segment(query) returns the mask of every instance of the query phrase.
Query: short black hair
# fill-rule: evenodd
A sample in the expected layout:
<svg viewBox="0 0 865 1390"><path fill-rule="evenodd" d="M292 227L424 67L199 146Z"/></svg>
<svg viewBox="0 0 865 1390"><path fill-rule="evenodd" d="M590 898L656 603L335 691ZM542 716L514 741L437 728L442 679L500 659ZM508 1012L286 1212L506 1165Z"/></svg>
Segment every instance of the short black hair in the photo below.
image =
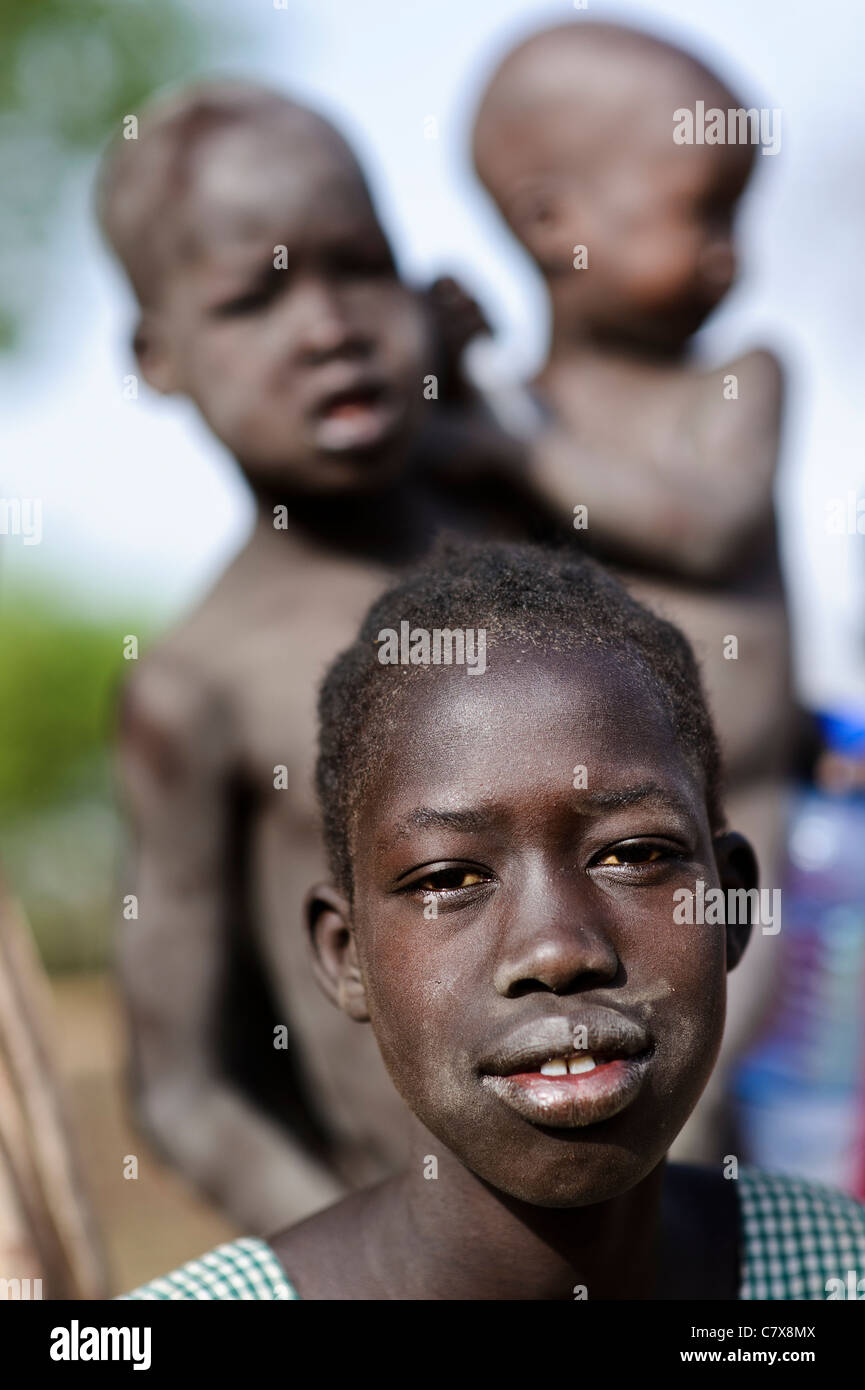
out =
<svg viewBox="0 0 865 1390"><path fill-rule="evenodd" d="M703 771L708 814L713 833L723 829L720 753L694 653L683 632L633 598L612 574L568 545L558 548L526 544L474 543L447 539L370 607L354 643L333 662L321 685L319 700L319 751L316 784L330 866L337 885L350 896L352 889L350 841L354 818L372 769L387 752L389 711L423 666L381 664L378 646L381 629L398 630L404 620L413 628L485 629L488 638L559 652L589 646L627 653L646 684L659 692L676 737Z"/></svg>

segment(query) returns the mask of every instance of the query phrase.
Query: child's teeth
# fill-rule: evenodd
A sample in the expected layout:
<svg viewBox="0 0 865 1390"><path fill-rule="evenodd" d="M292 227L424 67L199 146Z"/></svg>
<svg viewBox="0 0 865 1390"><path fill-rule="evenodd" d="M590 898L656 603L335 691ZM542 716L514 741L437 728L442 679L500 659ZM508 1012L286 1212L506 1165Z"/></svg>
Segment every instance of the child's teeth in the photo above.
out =
<svg viewBox="0 0 865 1390"><path fill-rule="evenodd" d="M568 1066L567 1061L563 1058L557 1058L543 1064L540 1069L541 1074L547 1076L560 1076L568 1074Z"/></svg>
<svg viewBox="0 0 865 1390"><path fill-rule="evenodd" d="M555 1058L543 1064L540 1068L540 1074L547 1076L563 1076L569 1074L574 1075L589 1072L595 1068L596 1064L591 1055L582 1054L577 1056Z"/></svg>

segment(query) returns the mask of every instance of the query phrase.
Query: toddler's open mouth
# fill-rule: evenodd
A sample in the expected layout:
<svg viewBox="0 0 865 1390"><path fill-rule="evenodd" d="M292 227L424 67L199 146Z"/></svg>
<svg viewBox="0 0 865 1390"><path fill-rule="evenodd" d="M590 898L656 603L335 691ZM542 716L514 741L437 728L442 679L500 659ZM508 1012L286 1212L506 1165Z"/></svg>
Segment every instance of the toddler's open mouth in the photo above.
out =
<svg viewBox="0 0 865 1390"><path fill-rule="evenodd" d="M389 438L398 423L400 412L392 394L381 382L361 382L331 393L320 402L313 413L313 428L316 446L325 452L346 453L378 447Z"/></svg>

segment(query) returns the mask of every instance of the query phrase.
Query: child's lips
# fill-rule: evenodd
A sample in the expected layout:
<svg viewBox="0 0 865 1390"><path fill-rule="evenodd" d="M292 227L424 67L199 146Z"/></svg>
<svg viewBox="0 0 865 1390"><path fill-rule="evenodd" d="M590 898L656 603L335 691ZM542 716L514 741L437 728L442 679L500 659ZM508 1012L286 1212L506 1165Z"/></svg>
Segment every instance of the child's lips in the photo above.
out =
<svg viewBox="0 0 865 1390"><path fill-rule="evenodd" d="M508 1033L479 1064L482 1085L529 1123L558 1128L579 1128L608 1119L630 1104L641 1090L655 1047L643 1026L618 1008L585 1004L577 1019L554 1015L525 1022Z"/></svg>
<svg viewBox="0 0 865 1390"><path fill-rule="evenodd" d="M398 423L400 412L392 396L378 385L365 385L345 389L326 398L313 413L312 429L316 446L321 450L332 453L346 453L371 448L384 442L392 433Z"/></svg>
<svg viewBox="0 0 865 1390"><path fill-rule="evenodd" d="M482 1084L525 1120L536 1125L558 1128L580 1128L612 1118L635 1100L644 1083L652 1057L652 1048L633 1056L610 1058L598 1058L593 1069L565 1075L543 1075L538 1071L482 1076Z"/></svg>

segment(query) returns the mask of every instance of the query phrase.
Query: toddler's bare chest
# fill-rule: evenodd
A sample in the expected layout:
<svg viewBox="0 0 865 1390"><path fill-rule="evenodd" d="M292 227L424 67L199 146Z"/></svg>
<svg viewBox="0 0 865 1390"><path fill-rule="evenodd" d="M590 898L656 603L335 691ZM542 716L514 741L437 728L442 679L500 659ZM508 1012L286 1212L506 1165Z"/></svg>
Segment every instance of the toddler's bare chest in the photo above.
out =
<svg viewBox="0 0 865 1390"><path fill-rule="evenodd" d="M614 453L629 457L648 457L661 467L666 457L672 465L685 451L701 453L727 418L721 415L725 408L720 379L715 401L706 378L683 370L622 377L575 373L570 381L557 383L555 404L560 417L574 438L586 448L603 454Z"/></svg>
<svg viewBox="0 0 865 1390"><path fill-rule="evenodd" d="M312 826L316 819L313 779L317 745L317 702L319 685L333 658L351 642L371 596L342 594L338 612L331 605L324 611L314 605L283 619L277 612L268 620L266 615L237 635L224 674L235 716L233 722L236 734L235 765L259 816L293 821L296 830Z"/></svg>

